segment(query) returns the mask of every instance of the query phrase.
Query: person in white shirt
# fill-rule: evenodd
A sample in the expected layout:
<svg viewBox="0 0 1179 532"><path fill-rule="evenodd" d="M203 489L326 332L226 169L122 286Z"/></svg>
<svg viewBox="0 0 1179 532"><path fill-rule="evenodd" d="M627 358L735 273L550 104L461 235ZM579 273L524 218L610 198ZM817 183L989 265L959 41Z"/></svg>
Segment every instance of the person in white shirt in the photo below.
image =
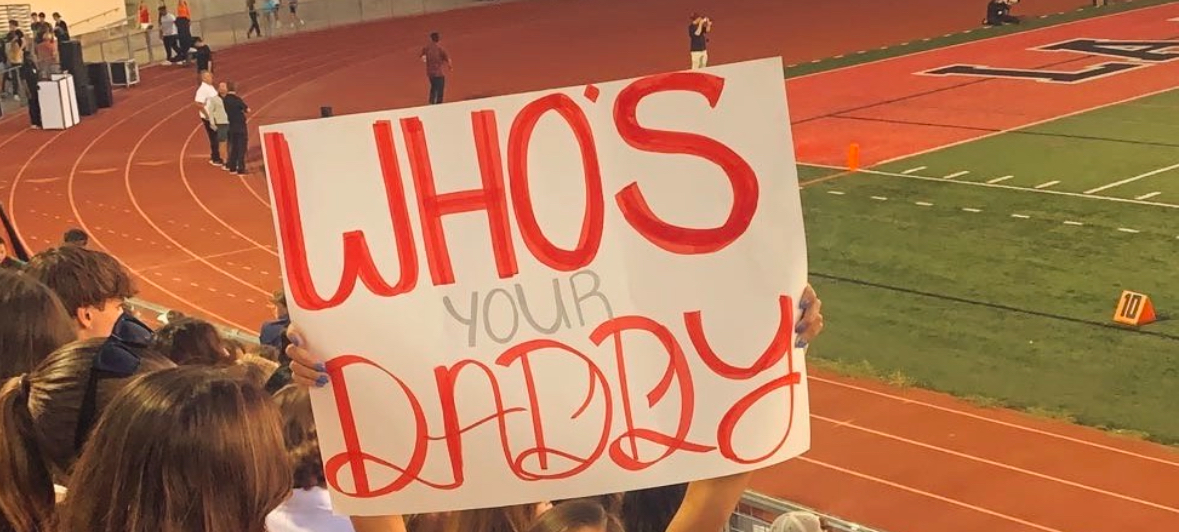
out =
<svg viewBox="0 0 1179 532"><path fill-rule="evenodd" d="M293 466L294 488L289 498L269 514L266 520L266 532L355 532L348 517L333 514L328 494L308 389L297 385L289 385L275 393L274 399L282 416L284 439L290 462Z"/></svg>
<svg viewBox="0 0 1179 532"><path fill-rule="evenodd" d="M215 129L218 148L218 154L225 153L226 144L228 139L229 123L227 112L222 98L226 93L226 83L220 83L218 86L217 94L209 98L207 105L213 128ZM229 171L229 166L223 163L222 168Z"/></svg>
<svg viewBox="0 0 1179 532"><path fill-rule="evenodd" d="M219 97L217 89L213 82L213 74L204 70L200 74L201 84L195 93L194 104L204 125L210 145L210 165L224 166L224 162L221 156L220 145L217 130L209 104L210 99Z"/></svg>
<svg viewBox="0 0 1179 532"><path fill-rule="evenodd" d="M180 50L179 37L179 33L176 24L176 17L168 11L167 7L161 4L158 10L159 25L160 29L159 31L166 53L166 64L177 64L183 61L185 54Z"/></svg>

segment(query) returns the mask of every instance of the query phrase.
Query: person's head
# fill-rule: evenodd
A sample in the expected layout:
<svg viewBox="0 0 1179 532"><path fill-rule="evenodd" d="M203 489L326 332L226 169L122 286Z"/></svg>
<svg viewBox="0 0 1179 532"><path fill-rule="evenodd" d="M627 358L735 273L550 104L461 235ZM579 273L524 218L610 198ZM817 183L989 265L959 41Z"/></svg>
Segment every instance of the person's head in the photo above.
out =
<svg viewBox="0 0 1179 532"><path fill-rule="evenodd" d="M282 318L288 316L288 309L285 295L285 291L280 289L273 292L270 301L270 303L273 308L277 318Z"/></svg>
<svg viewBox="0 0 1179 532"><path fill-rule="evenodd" d="M152 344L153 350L179 365L226 366L233 364L234 360L229 353L225 343L217 329L210 323L196 318L184 317L169 323L156 332Z"/></svg>
<svg viewBox="0 0 1179 532"><path fill-rule="evenodd" d="M197 36L193 38L193 45L198 48L204 47L205 46L205 42L204 42L202 37L198 36Z"/></svg>
<svg viewBox="0 0 1179 532"><path fill-rule="evenodd" d="M801 511L797 511L784 514L778 517L773 523L771 527L771 532L828 532L830 528L821 517L809 512Z"/></svg>
<svg viewBox="0 0 1179 532"><path fill-rule="evenodd" d="M77 228L71 228L64 233L63 238L63 243L67 245L73 245L82 247L86 247L89 242L89 237L87 233L81 229Z"/></svg>
<svg viewBox="0 0 1179 532"><path fill-rule="evenodd" d="M169 12L167 6L162 3L161 3L158 8L158 12L160 16L165 15Z"/></svg>
<svg viewBox="0 0 1179 532"><path fill-rule="evenodd" d="M236 82L232 81L226 81L225 84L227 93L236 93L237 89Z"/></svg>
<svg viewBox="0 0 1179 532"><path fill-rule="evenodd" d="M55 21L59 21L61 20L61 16L60 13L56 12L55 11L52 15L52 17Z"/></svg>
<svg viewBox="0 0 1179 532"><path fill-rule="evenodd" d="M211 72L207 70L202 70L200 73L200 78L202 83L212 85L213 83L213 76Z"/></svg>
<svg viewBox="0 0 1179 532"><path fill-rule="evenodd" d="M676 484L672 485L640 490L629 491L623 494L621 514L623 521L623 528L628 532L663 532L669 525L682 504L687 488L687 484Z"/></svg>
<svg viewBox="0 0 1179 532"><path fill-rule="evenodd" d="M14 31L19 29L19 22L16 20L9 20L9 24L10 30Z"/></svg>
<svg viewBox="0 0 1179 532"><path fill-rule="evenodd" d="M220 82L217 86L219 96L224 96L228 94L228 88L226 82Z"/></svg>
<svg viewBox="0 0 1179 532"><path fill-rule="evenodd" d="M439 32L432 32L429 37L432 42L436 43L440 42L441 37Z"/></svg>
<svg viewBox="0 0 1179 532"><path fill-rule="evenodd" d="M444 517L443 532L519 532L528 530L547 506L533 503L502 507L450 512Z"/></svg>
<svg viewBox="0 0 1179 532"><path fill-rule="evenodd" d="M285 456L278 412L270 397L255 386L213 368L182 367L159 371L137 379L113 399L78 461L67 485L69 495L58 508L57 519L62 530L84 530L96 532L197 532L213 531L264 532L266 516L284 501L291 489L291 471Z"/></svg>
<svg viewBox="0 0 1179 532"><path fill-rule="evenodd" d="M286 452L291 464L295 489L308 490L318 487L327 488L309 393L307 388L297 385L288 385L280 390L273 396L283 420L283 434L286 447Z"/></svg>
<svg viewBox="0 0 1179 532"><path fill-rule="evenodd" d="M173 366L167 360L147 352L128 358L107 340L95 339L68 344L53 352L32 371L0 382L0 478L6 479L0 485L0 530L14 530L20 532L39 532L49 529L43 525L52 512L54 497L53 482L62 482L67 478L90 432L89 419L97 419L115 395L137 375Z"/></svg>
<svg viewBox="0 0 1179 532"><path fill-rule="evenodd" d="M598 503L589 499L578 499L564 502L556 505L540 516L527 532L623 532L621 524L616 516L612 515Z"/></svg>
<svg viewBox="0 0 1179 532"><path fill-rule="evenodd" d="M47 19L46 14L43 12L39 13L38 14L38 19L43 22Z"/></svg>
<svg viewBox="0 0 1179 532"><path fill-rule="evenodd" d="M701 21L704 17L699 13L694 13L690 16L690 20L693 22L697 22Z"/></svg>
<svg viewBox="0 0 1179 532"><path fill-rule="evenodd" d="M46 285L58 295L67 311L76 320L80 338L95 338L109 336L115 323L123 313L121 305L125 299L132 297L137 293L134 284L127 272L115 258L105 253L74 246L62 246L45 251L34 256L25 268L25 272Z"/></svg>
<svg viewBox="0 0 1179 532"><path fill-rule="evenodd" d="M0 270L0 328L0 380L31 371L52 352L77 338L77 328L56 294L42 283L26 275L14 271Z"/></svg>

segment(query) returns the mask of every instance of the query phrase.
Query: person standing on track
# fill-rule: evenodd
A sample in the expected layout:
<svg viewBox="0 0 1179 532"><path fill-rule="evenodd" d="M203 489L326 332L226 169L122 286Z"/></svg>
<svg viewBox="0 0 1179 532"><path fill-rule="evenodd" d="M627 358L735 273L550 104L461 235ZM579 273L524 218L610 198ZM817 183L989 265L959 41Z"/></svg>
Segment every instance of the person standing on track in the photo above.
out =
<svg viewBox="0 0 1179 532"><path fill-rule="evenodd" d="M305 25L305 22L299 17L298 12L298 0L288 0L288 4L291 17L291 29L295 28L297 23L300 26Z"/></svg>
<svg viewBox="0 0 1179 532"><path fill-rule="evenodd" d="M203 37L194 37L193 44L195 51L195 57L198 73L206 71L212 73L214 70L213 54L208 44L203 41Z"/></svg>
<svg viewBox="0 0 1179 532"><path fill-rule="evenodd" d="M247 0L246 3L247 9L251 22L251 24L247 32L247 39L251 38L251 35L255 35L260 38L262 34L258 18L259 14L257 8L257 0Z"/></svg>
<svg viewBox="0 0 1179 532"><path fill-rule="evenodd" d="M247 175L245 160L248 143L248 115L250 111L249 107L243 99L237 95L235 82L222 82L224 95L222 99L228 119L228 159L227 166L229 171L235 175L243 177Z"/></svg>
<svg viewBox="0 0 1179 532"><path fill-rule="evenodd" d="M430 42L422 49L421 58L425 64L430 85L429 96L429 105L443 104L446 79L447 70L453 70L453 65L449 54L440 44L440 34L436 32L430 34Z"/></svg>
<svg viewBox="0 0 1179 532"><path fill-rule="evenodd" d="M201 83L196 92L194 100L194 104L204 125L210 146L210 164L216 166L223 166L224 162L221 157L218 136L214 120L208 105L211 99L218 96L218 92L213 83L213 76L211 72L201 71Z"/></svg>
<svg viewBox="0 0 1179 532"><path fill-rule="evenodd" d="M191 11L187 0L179 0L177 5L176 22L176 26L178 33L178 42L181 55L182 63L187 64L193 41L191 30Z"/></svg>
<svg viewBox="0 0 1179 532"><path fill-rule="evenodd" d="M712 27L712 22L709 18L697 13L691 16L691 21L688 27L688 33L690 40L690 47L691 67L693 70L708 67L708 47L709 37Z"/></svg>
<svg viewBox="0 0 1179 532"><path fill-rule="evenodd" d="M158 9L158 15L159 31L166 53L166 64L174 65L180 63L184 56L180 48L176 17L170 13L165 5L160 5Z"/></svg>

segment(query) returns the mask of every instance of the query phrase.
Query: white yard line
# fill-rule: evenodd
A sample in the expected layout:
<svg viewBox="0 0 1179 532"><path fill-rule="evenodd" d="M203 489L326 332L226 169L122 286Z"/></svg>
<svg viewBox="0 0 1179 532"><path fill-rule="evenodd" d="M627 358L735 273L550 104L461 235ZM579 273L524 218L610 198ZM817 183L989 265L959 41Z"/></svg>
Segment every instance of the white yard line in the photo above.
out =
<svg viewBox="0 0 1179 532"><path fill-rule="evenodd" d="M1175 164L1170 166L1158 169L1102 186L1085 191L1085 194L1091 194L1113 188L1159 174L1179 168L1179 164Z"/></svg>
<svg viewBox="0 0 1179 532"><path fill-rule="evenodd" d="M1145 200L1157 196L1161 194L1161 192L1155 191L1157 192L1153 192L1139 196L1134 199L1138 200Z"/></svg>
<svg viewBox="0 0 1179 532"><path fill-rule="evenodd" d="M902 172L906 175L915 173L926 169L928 167L924 166L918 166L920 167L911 168Z"/></svg>
<svg viewBox="0 0 1179 532"><path fill-rule="evenodd" d="M887 197L877 196L872 196L871 199L879 201L887 201L888 199Z"/></svg>
<svg viewBox="0 0 1179 532"><path fill-rule="evenodd" d="M962 210L966 212L976 213L980 213L983 212L979 209L975 208L963 208Z"/></svg>
<svg viewBox="0 0 1179 532"><path fill-rule="evenodd" d="M1067 220L1063 222L1064 225L1077 226L1082 226L1085 225L1081 222L1071 221L1072 220Z"/></svg>
<svg viewBox="0 0 1179 532"><path fill-rule="evenodd" d="M1133 234L1141 233L1139 232L1141 231L1133 229L1129 228L1118 228L1118 231Z"/></svg>
<svg viewBox="0 0 1179 532"><path fill-rule="evenodd" d="M933 206L933 204L932 203L919 201L919 202L914 203L918 206L927 207Z"/></svg>
<svg viewBox="0 0 1179 532"><path fill-rule="evenodd" d="M895 177L933 182L998 189L1028 192L1114 202L1160 207L1171 209L1179 209L1179 204L1173 204L1107 196L1093 195L1045 189L1037 189L999 184L989 184L984 182L952 180L948 181L940 178L935 178L868 169L863 169L859 171L865 174Z"/></svg>
<svg viewBox="0 0 1179 532"><path fill-rule="evenodd" d="M826 192L829 194L836 195L844 195L845 193L840 191L830 190Z"/></svg>
<svg viewBox="0 0 1179 532"><path fill-rule="evenodd" d="M1052 187L1060 183L1057 179L1053 181L1046 182L1035 186L1034 189L1044 189Z"/></svg>
<svg viewBox="0 0 1179 532"><path fill-rule="evenodd" d="M1032 218L1028 215L1018 214L1012 214L1011 217L1021 219L1028 219Z"/></svg>
<svg viewBox="0 0 1179 532"><path fill-rule="evenodd" d="M966 175L970 173L969 171L960 171L944 176L943 179L952 179Z"/></svg>
<svg viewBox="0 0 1179 532"><path fill-rule="evenodd" d="M994 184L1009 180L1013 178L1015 176L1011 175L1006 175L1008 176L1003 176L998 178L992 179L987 181L988 184Z"/></svg>

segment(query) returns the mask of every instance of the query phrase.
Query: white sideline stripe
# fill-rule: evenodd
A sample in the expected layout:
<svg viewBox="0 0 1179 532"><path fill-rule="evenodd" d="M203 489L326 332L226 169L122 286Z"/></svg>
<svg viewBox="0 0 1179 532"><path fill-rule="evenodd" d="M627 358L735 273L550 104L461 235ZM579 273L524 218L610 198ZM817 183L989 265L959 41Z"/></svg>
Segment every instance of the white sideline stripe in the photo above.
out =
<svg viewBox="0 0 1179 532"><path fill-rule="evenodd" d="M952 179L969 174L971 172L967 171L960 171L944 176L943 179Z"/></svg>
<svg viewBox="0 0 1179 532"><path fill-rule="evenodd" d="M842 424L842 428L857 430L888 439L893 440L972 461L1027 475L1044 480L1055 482L1072 487L1173 513L1179 514L1179 509L1081 483L1041 473L1004 463L918 441L892 434L863 427L849 421ZM812 414L812 418L829 423L838 424L835 420Z"/></svg>
<svg viewBox="0 0 1179 532"><path fill-rule="evenodd" d="M983 212L979 209L975 208L963 208L962 210L966 212L976 213L980 213Z"/></svg>
<svg viewBox="0 0 1179 532"><path fill-rule="evenodd" d="M1155 191L1157 192L1153 192L1139 196L1134 199L1138 200L1143 200L1151 198L1157 196L1161 194L1161 192Z"/></svg>
<svg viewBox="0 0 1179 532"><path fill-rule="evenodd" d="M888 199L887 197L877 196L872 196L871 199L879 201L887 201Z"/></svg>
<svg viewBox="0 0 1179 532"><path fill-rule="evenodd" d="M1018 214L1013 214L1010 216L1014 218L1024 219L1028 219L1032 218L1028 215Z"/></svg>
<svg viewBox="0 0 1179 532"><path fill-rule="evenodd" d="M1008 39L1014 36L1024 36L1042 32L1049 29L1065 27L1087 22L1095 21L1118 16L1155 10L1168 6L1168 4L1161 4L1142 8L1134 9L1066 22L1025 31L1005 34L983 39L965 42L927 50L922 50L909 54L883 58L855 65L851 65L795 77L789 80L800 79L844 70L853 68L922 55L936 51L942 51L979 43L983 41L995 41ZM943 37L953 37L953 33L947 33Z"/></svg>
<svg viewBox="0 0 1179 532"><path fill-rule="evenodd" d="M845 193L840 191L830 190L826 192L829 194L836 195L844 195Z"/></svg>
<svg viewBox="0 0 1179 532"><path fill-rule="evenodd" d="M1134 234L1140 233L1140 231L1135 229L1127 228L1118 228L1118 231L1127 233Z"/></svg>
<svg viewBox="0 0 1179 532"><path fill-rule="evenodd" d="M827 379L813 375L807 375L808 381L832 385L894 400L902 403L915 405L1019 430L1095 448L1119 454L1179 468L1179 461L1172 461L1086 440L1001 420L985 416L904 397Z"/></svg>
<svg viewBox="0 0 1179 532"><path fill-rule="evenodd" d="M1068 220L1067 220L1063 222L1063 224L1073 226L1083 226L1084 224L1085 223Z"/></svg>
<svg viewBox="0 0 1179 532"><path fill-rule="evenodd" d="M933 204L928 202L924 202L918 201L920 202L916 202L916 205L926 207L933 206Z"/></svg>
<svg viewBox="0 0 1179 532"><path fill-rule="evenodd" d="M1039 184L1034 187L1036 189L1043 189L1053 187L1061 182L1057 180L1055 181L1051 181Z"/></svg>
<svg viewBox="0 0 1179 532"><path fill-rule="evenodd" d="M1102 191L1136 181L1148 177L1169 171L1179 168L1179 164L1175 164L1170 166L1158 169L1112 183L1099 187L1085 191L1085 194L1090 194Z"/></svg>
<svg viewBox="0 0 1179 532"><path fill-rule="evenodd" d="M912 174L926 169L928 167L924 166L918 166L920 167L911 168L902 172L905 174Z"/></svg>
<svg viewBox="0 0 1179 532"><path fill-rule="evenodd" d="M1006 175L1008 176L1003 176L998 178L992 179L987 181L988 184L994 184L1002 182L1011 179L1015 176L1011 175Z"/></svg>
<svg viewBox="0 0 1179 532"><path fill-rule="evenodd" d="M1043 189L1037 189L998 184L990 184L982 182L969 181L945 180L938 178L933 178L867 169L860 169L859 173L896 177L926 181L1009 190L1039 193L1114 202L1153 206L1175 209L1179 209L1179 205L1157 202L1136 200L1132 199L1107 196L1086 195L1086 194Z"/></svg>
<svg viewBox="0 0 1179 532"><path fill-rule="evenodd" d="M832 470L863 479L875 482L904 491L936 500L955 506L985 514L1004 520L1009 521L1046 532L1063 532L1063 531L1034 523L992 510L947 497L894 482L803 456L799 456L796 460Z"/></svg>
<svg viewBox="0 0 1179 532"><path fill-rule="evenodd" d="M879 166L943 150L969 143L984 140L992 137L1025 129L1079 115L1127 103L1165 93L1175 91L1176 87L1170 87L1098 105L1028 123L957 141L931 148L881 161L875 165Z"/></svg>

